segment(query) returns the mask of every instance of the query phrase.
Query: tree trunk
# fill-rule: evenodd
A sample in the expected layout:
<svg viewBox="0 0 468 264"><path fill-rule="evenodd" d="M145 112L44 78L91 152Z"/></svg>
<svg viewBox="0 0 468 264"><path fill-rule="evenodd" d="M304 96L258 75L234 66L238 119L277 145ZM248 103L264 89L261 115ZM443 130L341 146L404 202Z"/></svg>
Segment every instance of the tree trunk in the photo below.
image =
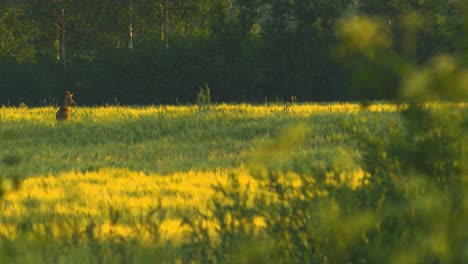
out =
<svg viewBox="0 0 468 264"><path fill-rule="evenodd" d="M61 60L61 56L60 54L61 50L60 35L60 28L58 27L57 26L56 33L55 47L56 53L56 59L58 64Z"/></svg>
<svg viewBox="0 0 468 264"><path fill-rule="evenodd" d="M129 34L129 42L128 47L129 49L133 49L133 0L130 0L129 14L130 16Z"/></svg>
<svg viewBox="0 0 468 264"><path fill-rule="evenodd" d="M165 37L166 44L166 48L170 47L169 46L168 31L168 25L169 21L168 16L168 0L166 0L165 3L165 33L166 39Z"/></svg>
<svg viewBox="0 0 468 264"><path fill-rule="evenodd" d="M56 28L55 50L56 52L56 59L58 63L62 63L63 67L66 68L66 61L65 42L65 38L66 34L65 27L65 8L63 0L62 3L62 7L61 7L55 24Z"/></svg>
<svg viewBox="0 0 468 264"><path fill-rule="evenodd" d="M61 17L61 33L60 50L62 63L64 68L66 68L66 60L65 41L66 32L65 27L65 9L63 1L62 0Z"/></svg>

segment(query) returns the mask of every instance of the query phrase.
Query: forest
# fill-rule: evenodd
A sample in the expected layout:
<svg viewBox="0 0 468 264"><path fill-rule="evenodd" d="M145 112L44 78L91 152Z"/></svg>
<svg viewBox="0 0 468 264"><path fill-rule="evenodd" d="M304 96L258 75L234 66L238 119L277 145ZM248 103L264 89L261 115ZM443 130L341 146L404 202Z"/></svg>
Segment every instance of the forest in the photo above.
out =
<svg viewBox="0 0 468 264"><path fill-rule="evenodd" d="M200 88L210 87L212 100L218 102L245 102L258 103L278 101L338 101L391 100L399 97L395 84L399 83L405 64L421 65L436 54L451 53L466 63L466 39L463 35L463 14L457 4L463 1L414 0L167 0L2 0L0 4L0 104L40 106L56 104L66 89L74 92L81 105L125 104L184 104L194 102ZM382 47L388 56L387 61L377 60L363 72L350 71L358 65L370 64L359 56L343 58L338 47L337 24L353 15L373 16L386 26L378 34L385 35L385 31L392 32L394 39L392 44ZM398 54L404 54L405 61L398 60ZM370 78L381 80L369 85ZM411 16L416 10L419 16Z"/></svg>

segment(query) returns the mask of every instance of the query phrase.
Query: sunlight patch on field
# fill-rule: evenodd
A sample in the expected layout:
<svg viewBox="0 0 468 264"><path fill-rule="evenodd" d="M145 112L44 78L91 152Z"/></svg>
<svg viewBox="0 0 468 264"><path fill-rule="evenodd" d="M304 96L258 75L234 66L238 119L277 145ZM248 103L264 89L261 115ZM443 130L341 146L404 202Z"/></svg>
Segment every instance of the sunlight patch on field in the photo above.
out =
<svg viewBox="0 0 468 264"><path fill-rule="evenodd" d="M225 104L213 105L211 115L215 112L221 113L227 116L247 115L251 117L258 117L274 115L281 113L289 113L301 116L306 116L315 113L325 113L354 112L363 111L362 107L358 104L354 103L336 103L334 104L289 104L267 105L235 104ZM159 106L137 107L122 107L118 106L96 107L77 107L72 110L72 120L89 121L99 121L125 119L138 119L147 116L160 116L166 118L180 117L191 115L199 111L197 106L170 106L163 105ZM56 125L55 119L56 107L21 108L11 107L4 107L0 112L2 120L15 121L27 121L38 122L52 126ZM395 104L376 104L368 107L365 111L376 112L386 111L391 112L398 110Z"/></svg>
<svg viewBox="0 0 468 264"><path fill-rule="evenodd" d="M95 226L91 232L102 239L133 239L150 242L156 236L143 227L150 216L151 221L156 221L160 232L158 241L182 242L188 227L180 225L184 217L197 217L197 211L206 211L210 199L216 198L212 186L220 184L226 186L230 174L235 173L238 177L242 189L249 185L249 192L260 193L259 186L260 182L251 177L247 171L240 168L234 171L222 170L211 172L193 171L179 172L168 175L148 175L144 173L120 168L105 168L97 171L80 172L76 171L66 172L56 175L37 176L23 180L20 190L6 195L2 212L3 221L0 225L0 235L12 238L16 237L19 228L11 223L27 222L33 234L49 234L55 237L68 236L72 230L76 232L86 232L91 222ZM344 174L340 174L338 179L351 182L350 187L354 189L361 185L367 174L361 171ZM289 173L281 181L291 181L292 186L301 187L298 175ZM165 213L166 217L159 223L151 214L152 210L157 210L157 213ZM261 217L256 217L254 223L259 228L264 227L265 223ZM117 212L120 216L113 222L110 210ZM215 226L211 223L206 223L213 231ZM339 184L335 177L331 185Z"/></svg>
<svg viewBox="0 0 468 264"><path fill-rule="evenodd" d="M241 104L223 104L213 104L210 108L211 111L206 112L209 116L218 115L221 117L235 117L240 116L259 117L263 117L275 115L282 113L291 114L300 117L306 117L316 113L346 113L369 112L396 112L399 108L397 104L381 103L374 103L364 107L358 103L301 103L297 104L283 103L263 105ZM198 105L185 105L181 106L169 105L155 105L151 106L124 106L76 107L72 109L72 120L87 122L91 121L96 122L113 121L123 119L132 120L148 117L153 117L158 116L162 118L171 118L189 116L199 112ZM32 122L36 122L52 126L56 126L55 115L58 107L40 107L34 108L2 107L0 113L0 120L15 122L25 121ZM446 107L468 108L468 104L464 102L458 103L430 102L432 103L425 103L425 107L434 109Z"/></svg>
<svg viewBox="0 0 468 264"><path fill-rule="evenodd" d="M22 182L21 190L5 197L11 202L15 202L31 200L42 201L38 206L40 210L54 206L54 208L60 208L62 202L69 203L73 202L75 208L82 206L99 210L113 205L123 210L148 209L156 205L156 201L161 197L163 204L169 205L173 208L195 206L206 201L207 195L211 194L211 184L215 184L220 177L220 173L208 173L191 171L169 175L147 175L142 172L138 172L115 168L106 168L98 171L80 172L68 172L53 176L39 176L26 179Z"/></svg>
<svg viewBox="0 0 468 264"><path fill-rule="evenodd" d="M207 202L213 195L212 185L225 184L228 171L202 172L191 171L175 173L170 175L146 175L145 173L115 168L106 168L98 171L80 172L65 172L58 175L37 176L26 179L22 182L20 190L6 194L2 217L7 220L0 223L0 233L6 235L11 234L11 226L3 224L9 222L21 222L21 219L29 219L39 227L44 220L57 216L67 217L80 221L88 219L94 219L101 224L100 233L105 234L112 230L113 234L119 233L126 236L130 235L132 229L127 227L139 217L143 217L150 211L157 208L160 201L162 210L166 211L167 219L161 225L161 229L167 239L173 239L178 232L181 237L180 218L191 215L197 210L202 210L207 207ZM110 227L109 220L109 207L122 212L122 224ZM246 184L255 180L245 174L240 174L241 183ZM81 229L86 228L81 225Z"/></svg>

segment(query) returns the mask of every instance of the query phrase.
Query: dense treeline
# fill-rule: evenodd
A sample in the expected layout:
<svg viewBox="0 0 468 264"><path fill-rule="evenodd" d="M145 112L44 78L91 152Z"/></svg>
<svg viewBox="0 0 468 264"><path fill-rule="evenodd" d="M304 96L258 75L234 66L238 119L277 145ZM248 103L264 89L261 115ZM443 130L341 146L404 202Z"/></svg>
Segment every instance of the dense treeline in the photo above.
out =
<svg viewBox="0 0 468 264"><path fill-rule="evenodd" d="M456 7L457 1L432 1L400 0L394 1L344 0L112 0L3 0L0 4L0 104L16 104L22 102L33 105L54 103L54 98L61 98L64 89L73 90L81 104L123 103L130 104L193 102L200 87L210 86L213 101L239 101L262 102L266 100L287 100L294 95L299 100L315 100L393 99L396 95L391 83L400 83L377 65L365 74L385 74L391 81L371 92L357 93L356 85L368 76L351 76L348 65L340 62L335 55L337 21L351 14L364 13L381 17L394 35L404 40L404 30L399 36L400 28L419 23L421 16L427 25L423 30L418 27L417 39L411 42L415 52L407 55L419 64L435 54L447 52L462 54L461 27L463 18ZM405 52L406 42L396 39L389 49L395 52ZM419 15L412 20L402 19L402 13L417 11Z"/></svg>

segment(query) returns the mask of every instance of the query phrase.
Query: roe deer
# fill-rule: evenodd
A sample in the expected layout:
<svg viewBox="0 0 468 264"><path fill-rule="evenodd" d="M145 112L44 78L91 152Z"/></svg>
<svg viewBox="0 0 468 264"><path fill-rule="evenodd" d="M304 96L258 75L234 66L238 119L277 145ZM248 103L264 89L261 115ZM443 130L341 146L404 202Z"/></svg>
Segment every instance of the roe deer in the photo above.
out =
<svg viewBox="0 0 468 264"><path fill-rule="evenodd" d="M76 103L75 103L72 98L73 94L69 90L65 91L65 97L63 103L63 104L57 112L56 115L56 119L59 120L64 120L66 121L70 120L70 106L76 106Z"/></svg>

